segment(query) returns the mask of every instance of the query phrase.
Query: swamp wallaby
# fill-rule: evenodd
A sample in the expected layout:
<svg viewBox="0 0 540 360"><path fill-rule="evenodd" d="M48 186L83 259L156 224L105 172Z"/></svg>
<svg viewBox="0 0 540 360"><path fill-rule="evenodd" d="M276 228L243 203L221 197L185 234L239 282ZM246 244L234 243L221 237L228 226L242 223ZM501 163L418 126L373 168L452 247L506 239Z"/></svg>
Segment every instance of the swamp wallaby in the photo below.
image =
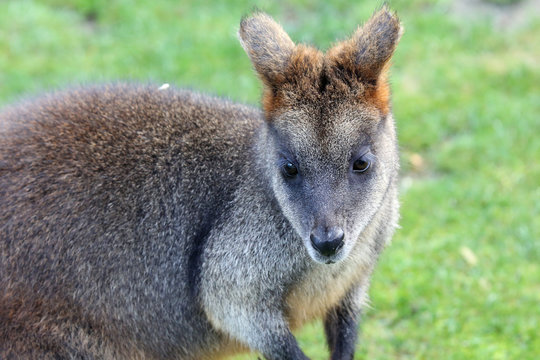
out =
<svg viewBox="0 0 540 360"><path fill-rule="evenodd" d="M216 359L240 351L255 350L268 359L306 359L291 332L312 319L323 318L332 359L352 359L355 346L358 314L366 299L370 276L380 252L394 231L398 217L397 187L398 151L385 72L402 30L397 17L384 7L350 38L323 53L312 47L294 44L280 26L262 12L241 20L239 37L264 85L263 111L187 91L135 85L114 85L75 89L50 95L3 109L0 120L0 359Z"/></svg>

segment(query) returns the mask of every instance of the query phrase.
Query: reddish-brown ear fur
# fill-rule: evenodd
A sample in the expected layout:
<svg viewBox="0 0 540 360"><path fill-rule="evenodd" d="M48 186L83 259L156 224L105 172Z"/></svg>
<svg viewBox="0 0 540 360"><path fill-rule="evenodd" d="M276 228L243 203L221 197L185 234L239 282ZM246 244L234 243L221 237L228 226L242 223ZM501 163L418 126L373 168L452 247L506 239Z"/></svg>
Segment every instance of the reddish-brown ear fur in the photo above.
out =
<svg viewBox="0 0 540 360"><path fill-rule="evenodd" d="M382 69L376 84L374 87L372 86L366 88L365 96L363 96L365 101L370 102L377 108L385 115L389 113L390 109L390 87L388 81L388 76L390 65L388 62Z"/></svg>
<svg viewBox="0 0 540 360"><path fill-rule="evenodd" d="M279 79L274 80L271 86L266 86L264 90L263 99L263 108L267 114L274 114L278 109L300 102L316 102L320 96L320 78L324 63L324 56L320 51L315 48L302 45L298 45L294 49L289 59L288 66L286 70Z"/></svg>
<svg viewBox="0 0 540 360"><path fill-rule="evenodd" d="M385 7L370 18L350 39L337 44L324 55L316 49L300 45L296 46L281 27L267 15L263 13L256 13L248 18L243 19L240 26L239 35L243 46L265 86L263 100L263 107L267 114L271 114L281 108L298 101L316 101L325 87L324 83L331 83L332 90L340 94L353 92L360 101L372 104L385 114L389 112L390 92L387 77L389 62L401 35L402 29L398 17Z"/></svg>

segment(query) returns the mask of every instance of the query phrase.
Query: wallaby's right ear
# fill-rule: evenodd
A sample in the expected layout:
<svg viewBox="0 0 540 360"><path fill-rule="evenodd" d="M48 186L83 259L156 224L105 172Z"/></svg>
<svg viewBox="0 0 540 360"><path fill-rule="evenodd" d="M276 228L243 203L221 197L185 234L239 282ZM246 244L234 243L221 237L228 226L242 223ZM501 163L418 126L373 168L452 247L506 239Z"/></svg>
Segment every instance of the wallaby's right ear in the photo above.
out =
<svg viewBox="0 0 540 360"><path fill-rule="evenodd" d="M270 87L279 82L288 65L295 46L295 45L280 25L275 22L271 17L262 12L258 12L241 20L239 32L239 37L242 45L252 62L257 72L265 84Z"/></svg>

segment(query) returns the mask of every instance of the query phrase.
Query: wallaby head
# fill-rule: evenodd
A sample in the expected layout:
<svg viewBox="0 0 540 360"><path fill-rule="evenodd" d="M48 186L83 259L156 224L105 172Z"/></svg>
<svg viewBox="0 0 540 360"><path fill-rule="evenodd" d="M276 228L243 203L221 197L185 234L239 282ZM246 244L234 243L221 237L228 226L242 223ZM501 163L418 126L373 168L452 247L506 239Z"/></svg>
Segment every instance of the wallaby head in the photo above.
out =
<svg viewBox="0 0 540 360"><path fill-rule="evenodd" d="M384 7L378 12L348 40L339 43L324 53L312 47L294 44L284 30L266 14L257 13L242 21L239 34L242 43L264 85L263 105L266 123L258 142L261 161L270 180L272 190L283 212L305 245L311 257L319 263L333 263L344 259L361 237L362 232L370 222L395 180L398 167L398 159L393 120L390 111L389 87L386 78L390 59L399 40L402 30L398 18Z"/></svg>

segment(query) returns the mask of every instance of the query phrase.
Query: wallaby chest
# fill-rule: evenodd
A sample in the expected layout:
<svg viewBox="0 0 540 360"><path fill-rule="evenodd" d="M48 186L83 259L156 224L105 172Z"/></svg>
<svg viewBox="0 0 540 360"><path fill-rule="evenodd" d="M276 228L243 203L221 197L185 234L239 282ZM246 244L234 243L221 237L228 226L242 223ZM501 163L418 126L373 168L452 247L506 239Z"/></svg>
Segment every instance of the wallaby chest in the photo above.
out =
<svg viewBox="0 0 540 360"><path fill-rule="evenodd" d="M371 267L367 258L365 250L355 249L347 260L339 264L325 265L318 265L313 268L291 289L286 298L287 318L292 329L296 329L309 322L315 319L323 317L331 308L335 307L354 286L368 282L371 271ZM360 289L356 293L357 297L356 302L363 303L367 298L367 289ZM365 247L361 243L358 248Z"/></svg>

